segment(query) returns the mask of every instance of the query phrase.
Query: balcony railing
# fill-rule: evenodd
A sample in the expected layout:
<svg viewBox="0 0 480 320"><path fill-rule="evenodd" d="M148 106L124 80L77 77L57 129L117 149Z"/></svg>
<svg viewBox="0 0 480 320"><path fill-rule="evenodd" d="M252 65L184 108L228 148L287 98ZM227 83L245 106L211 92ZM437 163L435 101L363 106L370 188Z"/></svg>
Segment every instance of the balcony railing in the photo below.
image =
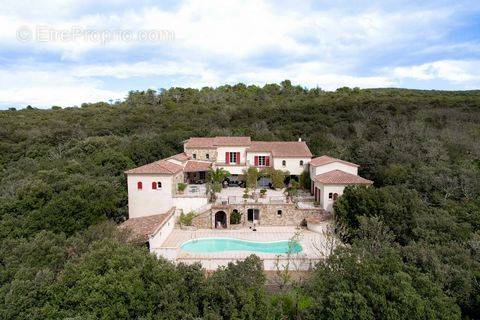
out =
<svg viewBox="0 0 480 320"><path fill-rule="evenodd" d="M231 196L223 197L221 196L217 198L215 203L218 204L226 205L231 204L245 204L243 203L252 204L280 204L287 203L286 197L282 196L269 196L254 198L245 198L238 196Z"/></svg>
<svg viewBox="0 0 480 320"><path fill-rule="evenodd" d="M207 197L206 186L205 184L188 184L186 188L183 193L181 193L177 190L175 196L176 194L176 197Z"/></svg>

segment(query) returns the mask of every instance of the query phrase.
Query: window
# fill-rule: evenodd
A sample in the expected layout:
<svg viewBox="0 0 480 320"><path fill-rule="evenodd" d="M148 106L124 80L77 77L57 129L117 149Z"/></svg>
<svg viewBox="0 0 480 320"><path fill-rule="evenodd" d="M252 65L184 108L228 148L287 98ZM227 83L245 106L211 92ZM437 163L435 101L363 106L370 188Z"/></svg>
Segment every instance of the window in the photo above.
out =
<svg viewBox="0 0 480 320"><path fill-rule="evenodd" d="M286 160L282 160L282 166L285 167L286 165Z"/></svg>
<svg viewBox="0 0 480 320"><path fill-rule="evenodd" d="M302 160L301 159L299 163L301 167L302 166L304 165L304 161Z"/></svg>
<svg viewBox="0 0 480 320"><path fill-rule="evenodd" d="M152 182L152 189L155 190L157 189L157 183L156 182Z"/></svg>
<svg viewBox="0 0 480 320"><path fill-rule="evenodd" d="M195 153L193 153L192 156L193 159L196 159L197 158Z"/></svg>
<svg viewBox="0 0 480 320"><path fill-rule="evenodd" d="M237 152L229 152L230 159L229 163L238 163L237 158Z"/></svg>
<svg viewBox="0 0 480 320"><path fill-rule="evenodd" d="M259 209L248 209L247 212L247 221L250 222L254 222L256 219L258 222L259 218Z"/></svg>
<svg viewBox="0 0 480 320"><path fill-rule="evenodd" d="M338 195L339 194L335 193L333 195L333 199L335 202L338 198Z"/></svg>
<svg viewBox="0 0 480 320"><path fill-rule="evenodd" d="M205 155L206 159L209 159L209 154L208 153Z"/></svg>
<svg viewBox="0 0 480 320"><path fill-rule="evenodd" d="M157 181L157 188L160 189L162 188L162 183L159 181Z"/></svg>
<svg viewBox="0 0 480 320"><path fill-rule="evenodd" d="M332 199L333 197L333 193L329 193L329 199Z"/></svg>
<svg viewBox="0 0 480 320"><path fill-rule="evenodd" d="M277 216L280 217L281 217L283 213L282 210L277 210Z"/></svg>
<svg viewBox="0 0 480 320"><path fill-rule="evenodd" d="M137 184L137 188L138 190L142 190L143 186L143 185L141 181L138 181Z"/></svg>
<svg viewBox="0 0 480 320"><path fill-rule="evenodd" d="M258 159L258 165L261 166L265 166L266 164L266 157L264 156L259 156Z"/></svg>

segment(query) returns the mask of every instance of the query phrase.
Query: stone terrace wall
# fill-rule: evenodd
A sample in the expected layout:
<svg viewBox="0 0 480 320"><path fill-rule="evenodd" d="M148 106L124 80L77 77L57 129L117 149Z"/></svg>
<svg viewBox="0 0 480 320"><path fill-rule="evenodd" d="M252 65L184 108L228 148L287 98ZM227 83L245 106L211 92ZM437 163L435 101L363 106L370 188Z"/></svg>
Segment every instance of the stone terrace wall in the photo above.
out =
<svg viewBox="0 0 480 320"><path fill-rule="evenodd" d="M207 229L212 228L212 214L210 210L208 210L194 217L192 221L192 226L194 226L200 229Z"/></svg>
<svg viewBox="0 0 480 320"><path fill-rule="evenodd" d="M239 225L246 227L252 223L247 221L247 209L259 209L260 213L259 225L264 226L297 226L301 224L305 218L326 214L322 209L298 209L295 204L287 203L289 204L265 204L229 205L215 206L209 211L203 213L197 216L193 220L193 225L199 228L213 228L215 224L214 218L217 211L224 211L227 216L227 227L238 227L238 225L230 225L230 216L233 210L238 210L242 215L242 221ZM278 214L280 210L282 214Z"/></svg>

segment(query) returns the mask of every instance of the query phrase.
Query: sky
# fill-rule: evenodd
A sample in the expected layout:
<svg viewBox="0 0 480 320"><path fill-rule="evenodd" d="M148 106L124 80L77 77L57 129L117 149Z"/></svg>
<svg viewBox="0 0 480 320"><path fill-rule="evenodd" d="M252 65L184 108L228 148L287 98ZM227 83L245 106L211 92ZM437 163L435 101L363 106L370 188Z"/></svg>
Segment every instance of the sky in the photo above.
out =
<svg viewBox="0 0 480 320"><path fill-rule="evenodd" d="M35 107L72 106L87 102L124 100L128 91L177 87L201 88L240 83L260 85L280 82L288 78L294 84L309 88L316 87L331 91L344 86L365 88L394 87L423 89L462 90L480 89L480 1L278 1L247 1L187 0L183 1L65 0L30 1L14 0L0 0L0 109L31 105Z"/></svg>

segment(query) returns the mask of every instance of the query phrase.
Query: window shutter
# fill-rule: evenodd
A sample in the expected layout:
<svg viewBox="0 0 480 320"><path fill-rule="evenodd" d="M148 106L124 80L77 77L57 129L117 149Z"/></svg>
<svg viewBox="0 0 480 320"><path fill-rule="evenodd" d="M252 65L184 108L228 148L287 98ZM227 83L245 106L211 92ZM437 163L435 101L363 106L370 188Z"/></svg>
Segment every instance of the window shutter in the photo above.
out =
<svg viewBox="0 0 480 320"><path fill-rule="evenodd" d="M270 158L271 157L267 156L265 158L265 166L270 166Z"/></svg>
<svg viewBox="0 0 480 320"><path fill-rule="evenodd" d="M138 190L142 190L143 185L141 181L140 181L138 182L137 183L137 188Z"/></svg>
<svg viewBox="0 0 480 320"><path fill-rule="evenodd" d="M225 158L226 160L225 159L226 164L229 164L230 162L230 156L229 152L226 152Z"/></svg>
<svg viewBox="0 0 480 320"><path fill-rule="evenodd" d="M254 156L254 165L257 166L258 166L259 162L259 160L258 156Z"/></svg>
<svg viewBox="0 0 480 320"><path fill-rule="evenodd" d="M237 154L236 159L237 157L236 161L237 159L237 164L241 163L240 162L240 152L237 152Z"/></svg>
<svg viewBox="0 0 480 320"><path fill-rule="evenodd" d="M152 182L152 189L157 189L157 183L156 182Z"/></svg>

